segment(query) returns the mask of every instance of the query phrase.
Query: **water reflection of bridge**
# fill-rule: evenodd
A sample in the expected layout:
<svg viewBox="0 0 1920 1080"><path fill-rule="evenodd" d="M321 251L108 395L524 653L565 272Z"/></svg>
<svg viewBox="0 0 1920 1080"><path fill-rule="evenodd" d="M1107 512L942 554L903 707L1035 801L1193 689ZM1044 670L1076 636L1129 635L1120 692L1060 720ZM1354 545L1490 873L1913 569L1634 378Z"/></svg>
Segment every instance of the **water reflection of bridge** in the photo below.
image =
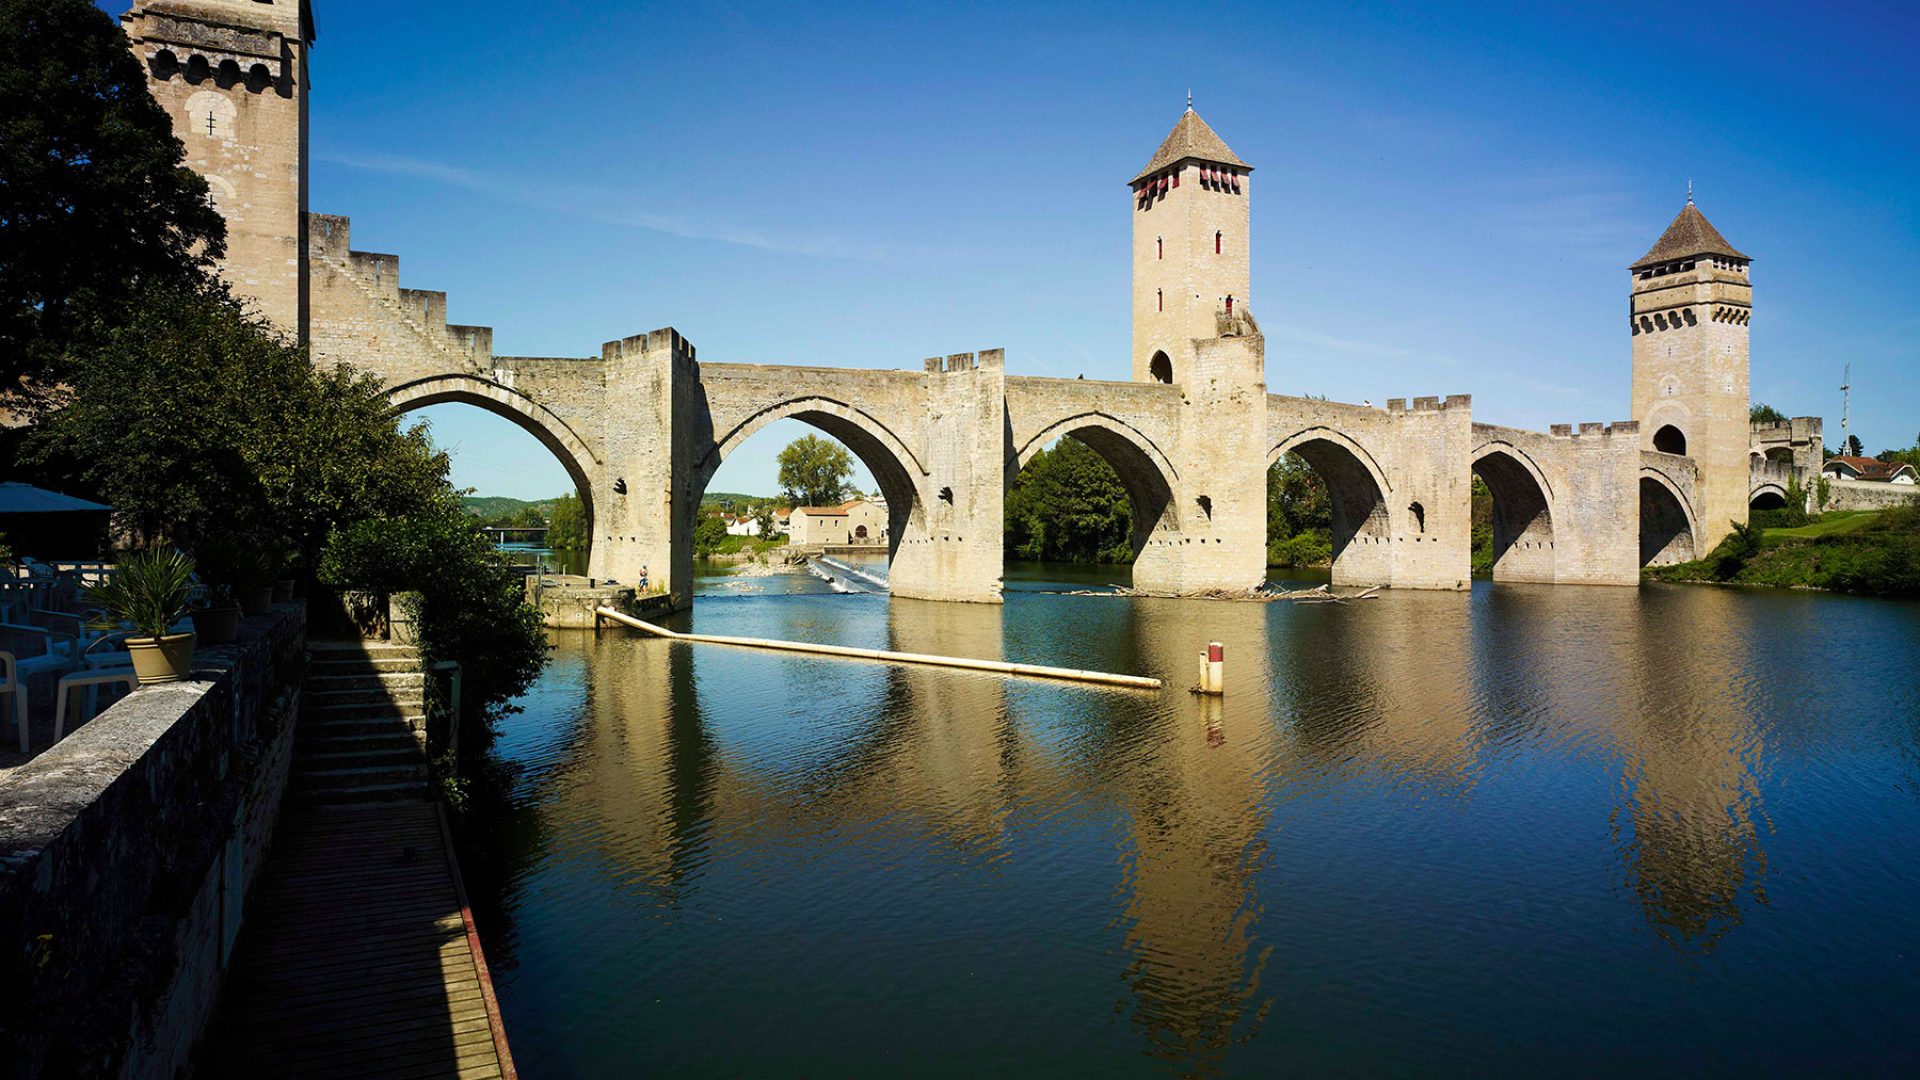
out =
<svg viewBox="0 0 1920 1080"><path fill-rule="evenodd" d="M1651 625L1629 611L1647 598L1608 590L1503 589L1475 597L1502 609L1494 619L1433 618L1453 597L1403 593L1376 607L1271 609L1256 604L1205 607L1205 635L1230 642L1230 692L1223 702L1089 696L1083 691L912 668L891 669L856 692L793 711L796 723L816 722L819 712L850 719L834 744L798 762L739 752L711 728L718 683L695 680L703 665L742 661L656 642L622 642L616 662L590 666L589 715L564 793L569 817L601 823L606 856L671 907L690 897L714 844L774 849L883 830L963 866L986 867L1016 855L1041 808L1077 802L1079 815L1110 815L1124 831L1125 856L1105 918L1128 997L1122 1009L1155 1053L1189 1064L1213 1061L1261 1026L1286 980L1261 976L1296 925L1260 893L1289 830L1322 828L1314 808L1356 784L1405 795L1393 812L1412 866L1435 858L1420 845L1449 835L1440 813L1471 813L1489 780L1551 765L1618 792L1610 811L1594 803L1594 831L1611 835L1645 922L1678 949L1712 949L1759 897L1765 865L1749 723L1723 701L1728 650L1699 648L1676 660L1668 640L1641 640L1598 651L1582 636L1553 632L1575 614L1608 620L1594 605L1620 605L1618 625ZM1192 604L1086 599L1065 637L1040 640L1002 618L1008 609L892 601L886 647L994 657L1045 650L1051 659L1183 679L1198 632Z"/></svg>

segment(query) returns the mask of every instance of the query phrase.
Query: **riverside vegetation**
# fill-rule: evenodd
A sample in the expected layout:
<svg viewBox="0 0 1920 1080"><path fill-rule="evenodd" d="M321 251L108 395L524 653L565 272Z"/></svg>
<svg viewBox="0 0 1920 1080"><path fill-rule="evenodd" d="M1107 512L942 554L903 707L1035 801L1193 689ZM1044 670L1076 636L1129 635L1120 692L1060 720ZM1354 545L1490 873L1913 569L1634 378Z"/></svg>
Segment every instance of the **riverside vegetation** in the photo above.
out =
<svg viewBox="0 0 1920 1080"><path fill-rule="evenodd" d="M1734 531L1705 559L1646 570L1649 579L1674 582L1715 582L1766 586L1811 588L1870 595L1920 597L1920 506L1901 507L1875 512L1837 512L1810 515L1791 506L1781 510L1753 512L1751 524L1734 526Z"/></svg>
<svg viewBox="0 0 1920 1080"><path fill-rule="evenodd" d="M0 435L0 473L106 502L115 508L115 533L133 553L177 549L189 552L204 574L222 564L305 585L418 593L421 646L429 660L457 660L465 671L467 719L483 727L529 685L545 659L546 641L516 573L498 564L449 480L449 459L434 448L424 425L402 425L378 381L347 368L315 369L302 346L290 342L231 295L211 270L225 243L225 222L209 202L207 183L187 167L169 118L147 91L145 74L113 19L91 4L0 1L0 244L0 404L30 423Z"/></svg>

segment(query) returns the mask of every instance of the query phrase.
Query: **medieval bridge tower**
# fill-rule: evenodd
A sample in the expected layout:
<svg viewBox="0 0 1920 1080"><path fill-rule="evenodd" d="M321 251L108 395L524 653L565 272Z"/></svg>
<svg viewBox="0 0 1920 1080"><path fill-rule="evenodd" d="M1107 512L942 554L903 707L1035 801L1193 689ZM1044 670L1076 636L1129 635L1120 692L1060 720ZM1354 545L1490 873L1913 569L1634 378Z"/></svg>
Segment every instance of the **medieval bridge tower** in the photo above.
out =
<svg viewBox="0 0 1920 1080"><path fill-rule="evenodd" d="M323 364L348 363L383 380L397 411L456 401L503 415L534 435L563 465L586 505L592 533L591 575L632 582L643 567L683 602L692 595L692 537L702 494L725 458L769 423L796 418L840 440L867 465L888 498L892 593L903 598L999 602L1006 489L1041 448L1071 435L1112 465L1132 503L1134 584L1170 594L1250 587L1265 577L1266 468L1288 452L1306 460L1328 485L1335 583L1463 590L1471 561L1471 481L1478 475L1492 492L1495 580L1633 585L1643 564L1697 557L1746 514L1750 449L1760 463L1817 442L1817 421L1795 424L1760 451L1750 448L1746 418L1748 263L1690 203L1633 272L1633 420L1528 431L1479 422L1466 395L1386 398L1384 409L1267 393L1263 339L1250 309L1251 169L1190 106L1127 187L1132 229L1132 344L1126 381L1010 376L1000 349L950 353L895 370L708 362L671 327L605 343L591 356L498 357L488 327L449 325L445 293L401 287L398 256L353 250L347 218L307 213L307 58L316 34L307 0L141 0L121 21L194 167L207 176L232 238L222 271L234 290Z"/></svg>

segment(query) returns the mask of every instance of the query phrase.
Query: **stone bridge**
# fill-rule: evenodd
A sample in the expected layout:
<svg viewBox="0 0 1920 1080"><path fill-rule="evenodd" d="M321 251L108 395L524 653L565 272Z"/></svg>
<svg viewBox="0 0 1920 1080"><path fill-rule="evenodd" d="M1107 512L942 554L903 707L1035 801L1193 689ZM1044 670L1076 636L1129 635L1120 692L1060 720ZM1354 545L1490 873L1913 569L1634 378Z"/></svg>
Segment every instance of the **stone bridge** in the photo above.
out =
<svg viewBox="0 0 1920 1080"><path fill-rule="evenodd" d="M770 422L798 418L844 443L867 465L888 500L893 592L909 598L997 602L1001 595L1004 491L1025 463L1059 436L1077 437L1113 465L1133 503L1136 585L1170 593L1246 588L1265 576L1266 468L1290 451L1309 463L1328 485L1333 511L1334 581L1345 584L1462 590L1469 582L1472 477L1479 476L1493 493L1496 580L1631 585L1643 564L1696 557L1698 476L1690 458L1643 449L1636 423L1564 425L1544 434L1474 422L1468 397L1389 399L1385 409L1267 394L1262 340L1250 315L1222 317L1220 337L1194 341L1194 360L1179 383L1072 380L1009 375L999 349L920 360L911 371L700 362L693 344L670 328L605 344L596 358L495 357L488 328L447 325L445 294L400 288L398 258L352 250L346 218L310 216L311 346L317 363L345 362L383 378L399 411L458 401L502 415L531 433L562 463L582 497L591 523L593 576L632 582L644 565L684 603L692 580L692 535L701 496L725 458Z"/></svg>

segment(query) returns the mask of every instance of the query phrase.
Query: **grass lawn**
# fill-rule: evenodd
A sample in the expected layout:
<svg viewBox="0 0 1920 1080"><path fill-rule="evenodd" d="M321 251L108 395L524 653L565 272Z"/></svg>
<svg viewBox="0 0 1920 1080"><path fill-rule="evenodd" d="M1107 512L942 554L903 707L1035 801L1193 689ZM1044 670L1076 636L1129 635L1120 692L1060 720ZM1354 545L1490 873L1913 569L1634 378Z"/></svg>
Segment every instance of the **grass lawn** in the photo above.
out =
<svg viewBox="0 0 1920 1080"><path fill-rule="evenodd" d="M1777 528L1765 530L1764 537L1769 540L1786 539L1811 539L1826 536L1845 535L1859 532L1869 528L1877 521L1881 511L1871 510L1867 511L1835 511L1821 515L1821 520L1812 524L1793 528Z"/></svg>

